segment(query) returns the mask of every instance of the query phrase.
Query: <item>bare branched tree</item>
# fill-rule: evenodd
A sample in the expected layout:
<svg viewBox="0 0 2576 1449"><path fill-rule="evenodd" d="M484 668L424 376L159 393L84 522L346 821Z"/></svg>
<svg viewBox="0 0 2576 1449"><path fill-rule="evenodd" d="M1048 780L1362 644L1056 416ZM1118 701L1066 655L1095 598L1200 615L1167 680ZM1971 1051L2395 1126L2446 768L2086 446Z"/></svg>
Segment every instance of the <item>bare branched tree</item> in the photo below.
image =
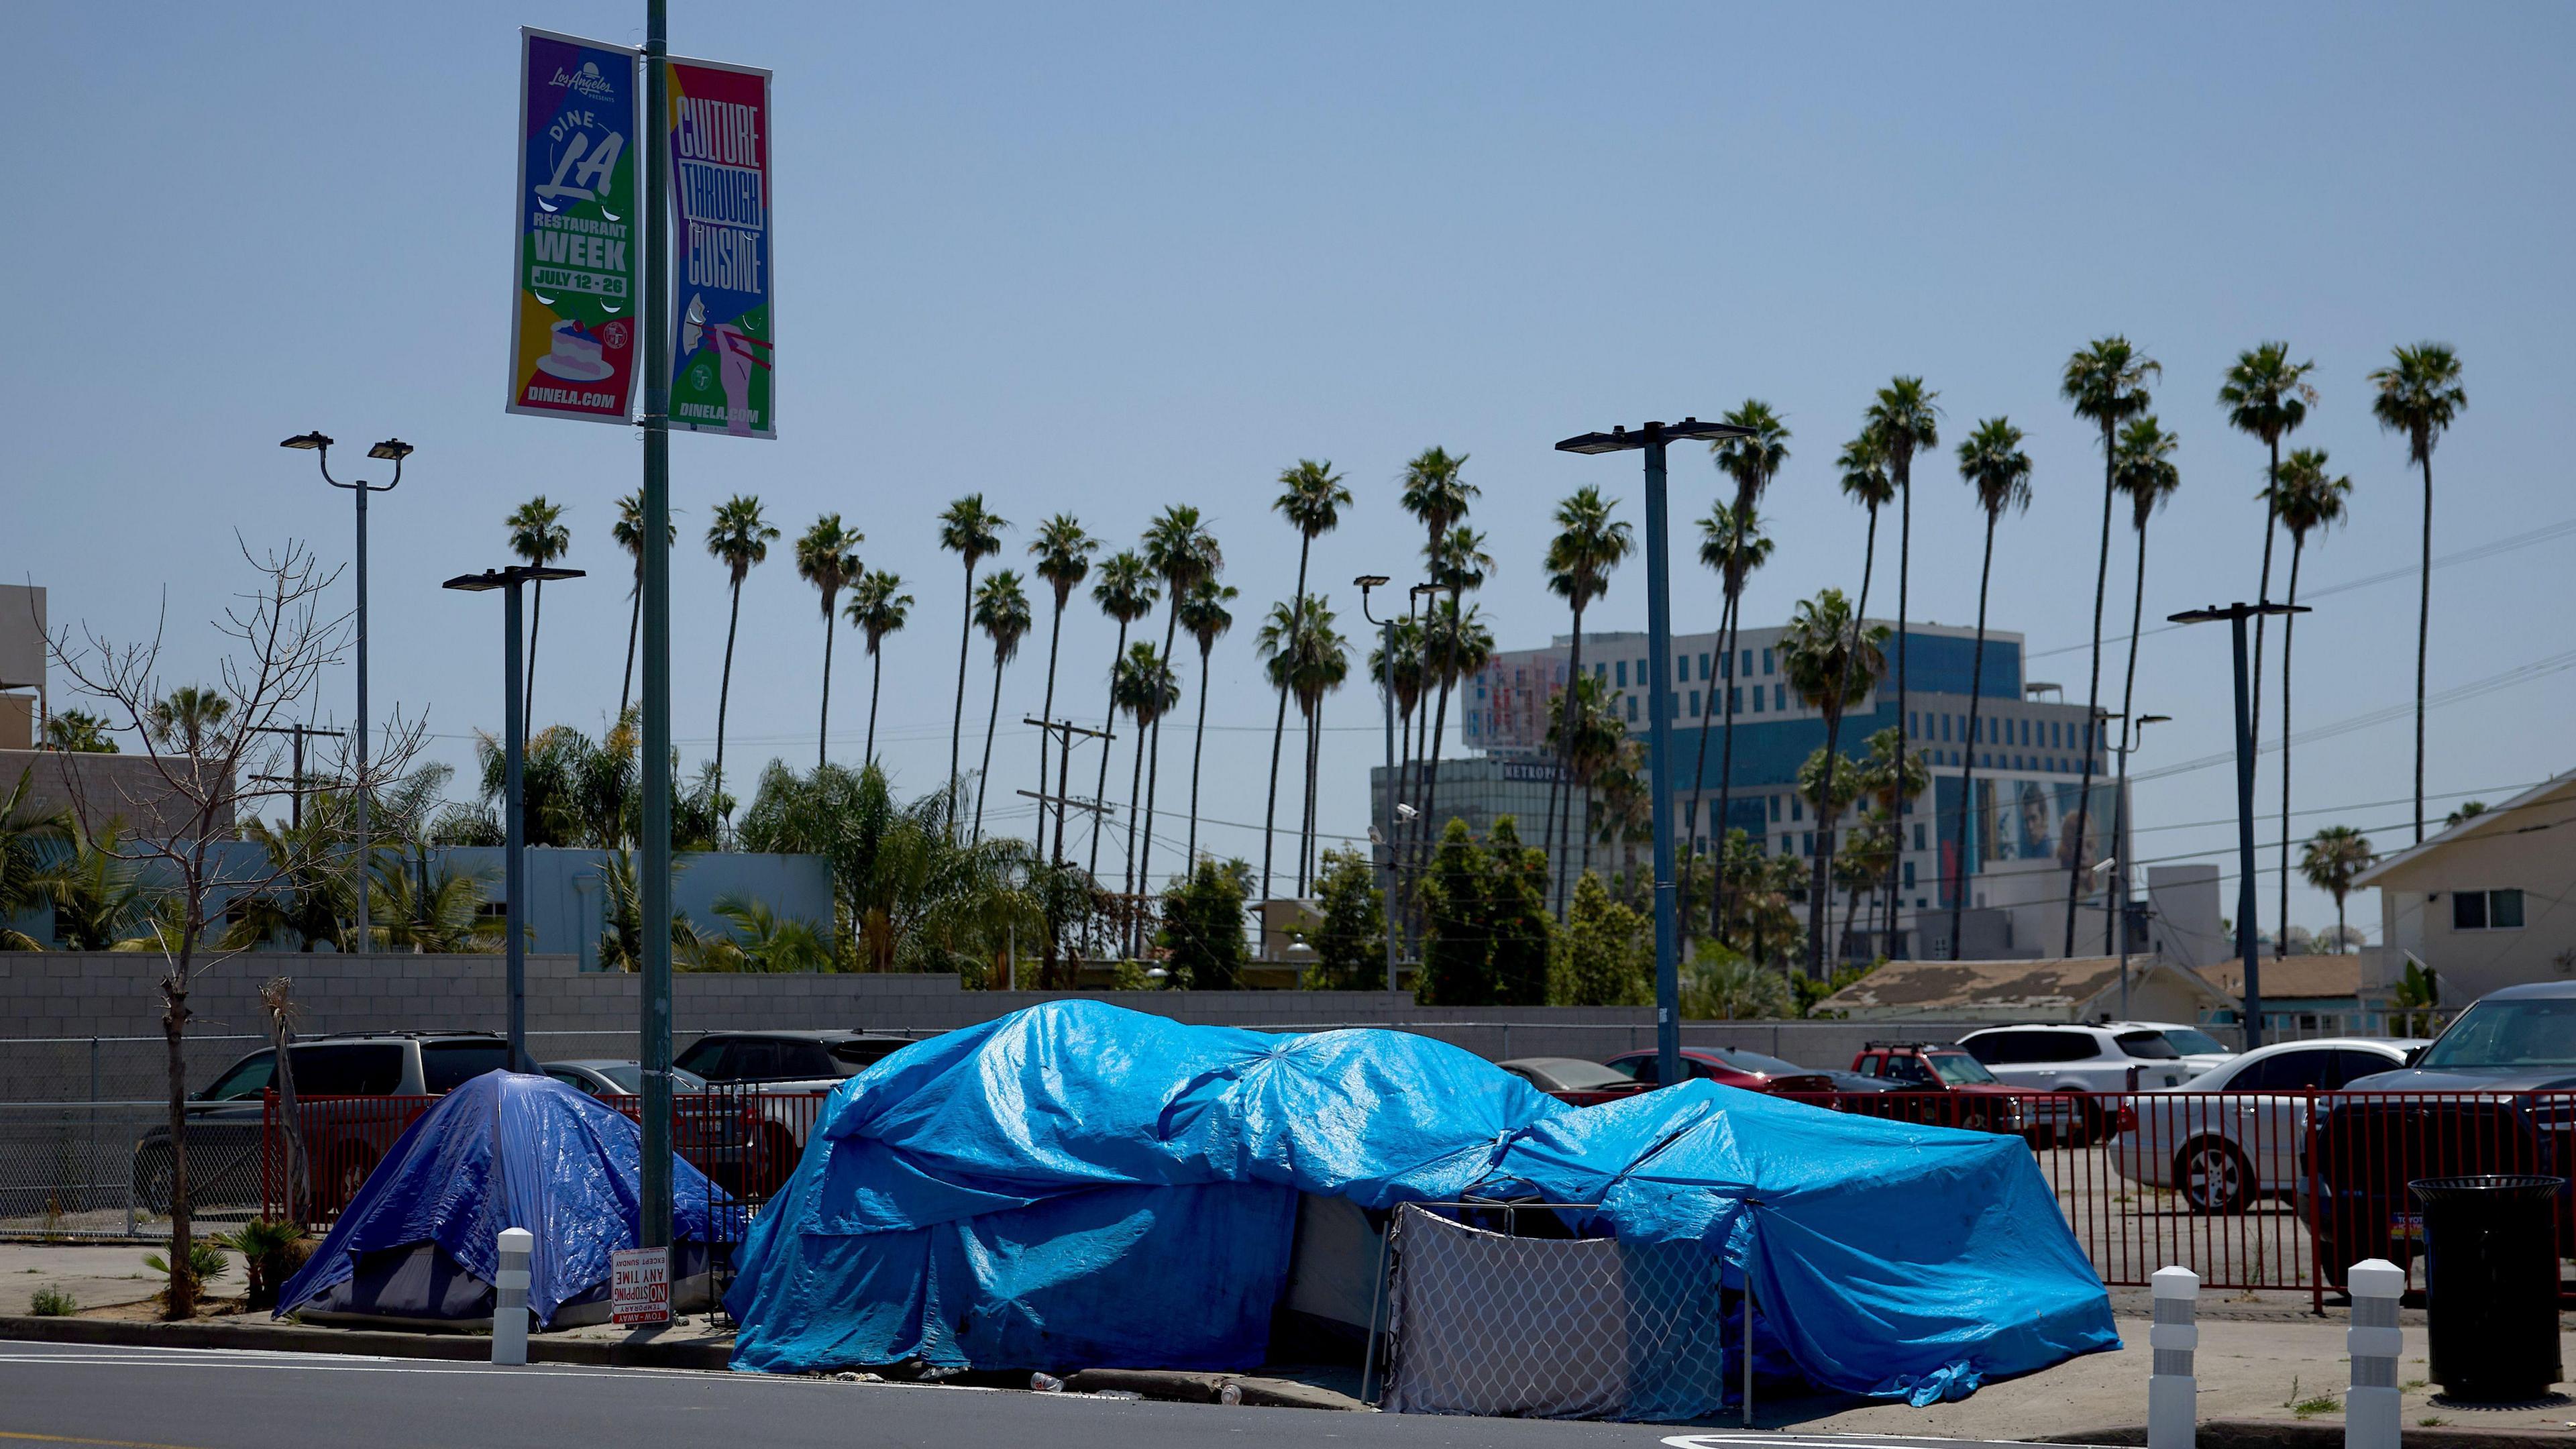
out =
<svg viewBox="0 0 2576 1449"><path fill-rule="evenodd" d="M307 718L322 669L341 660L350 641L350 615L325 613L325 594L339 575L293 540L262 557L239 545L258 582L213 622L221 656L213 691L226 705L189 739L160 739L149 726L165 697L159 673L167 626L166 606L149 640L120 642L86 625L51 636L47 652L77 691L99 700L112 724L139 739L144 765L113 772L66 763L66 792L83 833L141 872L162 899L152 932L166 964L161 979L171 1166L168 1316L182 1320L194 1314L199 1287L189 1269L193 1230L187 1139L185 1036L193 981L251 944L214 929L231 903L257 897L294 873L362 869L328 833L290 834L283 849L231 849L241 819L302 786L281 771L281 727ZM396 717L362 777L343 758L337 783L345 790L379 791L404 774L423 741L422 725ZM110 832L110 822L122 822L131 833Z"/></svg>

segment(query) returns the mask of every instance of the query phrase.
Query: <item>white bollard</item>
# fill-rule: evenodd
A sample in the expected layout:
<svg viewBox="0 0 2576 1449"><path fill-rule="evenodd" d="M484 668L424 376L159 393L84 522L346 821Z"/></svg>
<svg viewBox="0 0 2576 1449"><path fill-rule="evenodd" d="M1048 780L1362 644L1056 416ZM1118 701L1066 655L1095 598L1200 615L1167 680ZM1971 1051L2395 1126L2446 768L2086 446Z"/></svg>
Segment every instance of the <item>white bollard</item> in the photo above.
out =
<svg viewBox="0 0 2576 1449"><path fill-rule="evenodd" d="M505 1228L498 1236L499 1268L495 1279L496 1299L493 1322L491 1363L518 1366L527 1364L529 1265L534 1245L534 1235L524 1228Z"/></svg>
<svg viewBox="0 0 2576 1449"><path fill-rule="evenodd" d="M2351 1266L2347 1280L2351 1308L2347 1339L2351 1382L2345 1408L2347 1449L2400 1449L2401 1397L2397 1372L2403 1345L2398 1313L2406 1273L2389 1261L2373 1258Z"/></svg>
<svg viewBox="0 0 2576 1449"><path fill-rule="evenodd" d="M2148 1413L2148 1449L2193 1449L2196 1433L2196 1385L2194 1360L2197 1343L2196 1300L2200 1284L2198 1275L2185 1267L2169 1266L2152 1275L2154 1315L2150 1333L2152 1355Z"/></svg>

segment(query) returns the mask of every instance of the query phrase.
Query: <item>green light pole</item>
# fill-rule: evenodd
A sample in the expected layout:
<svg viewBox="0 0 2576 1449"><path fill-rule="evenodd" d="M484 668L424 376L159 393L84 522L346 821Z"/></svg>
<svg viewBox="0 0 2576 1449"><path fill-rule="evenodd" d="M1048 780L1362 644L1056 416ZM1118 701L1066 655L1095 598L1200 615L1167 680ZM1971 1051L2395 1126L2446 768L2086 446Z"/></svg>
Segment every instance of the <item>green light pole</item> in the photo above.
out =
<svg viewBox="0 0 2576 1449"><path fill-rule="evenodd" d="M645 115L645 195L643 201L643 352L642 611L643 617L641 865L638 890L642 957L639 1034L642 1071L639 1247L669 1247L672 1233L671 1061L672 1057L671 854L670 590L669 581L670 211L669 150L663 138L669 115L667 0L647 0Z"/></svg>

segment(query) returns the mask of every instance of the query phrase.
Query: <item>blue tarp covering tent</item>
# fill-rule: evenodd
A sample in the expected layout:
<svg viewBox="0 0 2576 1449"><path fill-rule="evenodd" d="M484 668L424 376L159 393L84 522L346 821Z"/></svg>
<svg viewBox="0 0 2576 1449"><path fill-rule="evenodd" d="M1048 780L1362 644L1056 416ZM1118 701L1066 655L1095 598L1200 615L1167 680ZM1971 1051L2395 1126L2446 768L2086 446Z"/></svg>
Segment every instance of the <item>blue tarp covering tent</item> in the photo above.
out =
<svg viewBox="0 0 2576 1449"><path fill-rule="evenodd" d="M1600 1108L1570 1109L1466 1052L1410 1034L1366 1029L1286 1036L1181 1024L1092 1002L1062 1000L903 1049L844 1084L825 1108L796 1173L751 1229L726 1306L739 1322L735 1367L790 1372L918 1359L939 1366L1251 1368L1260 1364L1288 1266L1299 1193L1341 1197L1371 1210L1471 1194L1603 1205L1575 1216L1579 1230L1658 1253L1703 1244L1712 1280L1735 1287L1749 1264L1763 1327L1806 1379L1850 1392L1930 1399L2114 1343L2107 1301L2020 1140L1855 1117L1696 1082ZM1679 1415L1715 1408L1722 1388L1694 1370L1659 1401Z"/></svg>
<svg viewBox="0 0 2576 1449"><path fill-rule="evenodd" d="M1827 1111L1804 1104L1695 1081L1534 1124L1507 1144L1485 1189L1492 1195L1600 1205L1596 1212L1574 1214L1576 1230L1633 1244L1701 1243L1722 1260L1726 1286L1740 1286L1749 1266L1760 1328L1815 1386L1924 1403L1967 1395L1983 1380L2033 1372L2085 1352L2118 1346L2106 1291L2067 1226L2030 1152L2020 1139Z"/></svg>
<svg viewBox="0 0 2576 1449"><path fill-rule="evenodd" d="M612 1249L636 1246L641 1135L637 1123L573 1088L543 1076L494 1071L452 1090L398 1139L301 1270L282 1288L276 1312L355 1321L488 1321L499 1231L516 1225L535 1234L529 1303L539 1324L603 1315ZM699 1171L674 1155L674 1300L689 1279L703 1277L711 1252L727 1252L728 1200Z"/></svg>

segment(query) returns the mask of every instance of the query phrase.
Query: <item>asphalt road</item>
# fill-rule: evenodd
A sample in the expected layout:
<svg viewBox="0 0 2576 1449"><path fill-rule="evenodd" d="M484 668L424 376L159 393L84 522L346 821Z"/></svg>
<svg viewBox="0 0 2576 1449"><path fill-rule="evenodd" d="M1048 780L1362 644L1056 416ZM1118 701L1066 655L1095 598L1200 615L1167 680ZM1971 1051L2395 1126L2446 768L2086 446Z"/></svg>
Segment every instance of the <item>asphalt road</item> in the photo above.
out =
<svg viewBox="0 0 2576 1449"><path fill-rule="evenodd" d="M1893 1449L1967 1441L1741 1435L1726 1430L1389 1415L1121 1401L1083 1396L688 1372L538 1366L521 1368L323 1355L85 1347L0 1341L0 1446L69 1445L97 1449L294 1449L364 1442L372 1449L565 1449L579 1445L629 1443L733 1449L796 1449L800 1446L1044 1446L1048 1449L1201 1449L1230 1442L1359 1449L1380 1445L1577 1449L1734 1449L1739 1446Z"/></svg>

